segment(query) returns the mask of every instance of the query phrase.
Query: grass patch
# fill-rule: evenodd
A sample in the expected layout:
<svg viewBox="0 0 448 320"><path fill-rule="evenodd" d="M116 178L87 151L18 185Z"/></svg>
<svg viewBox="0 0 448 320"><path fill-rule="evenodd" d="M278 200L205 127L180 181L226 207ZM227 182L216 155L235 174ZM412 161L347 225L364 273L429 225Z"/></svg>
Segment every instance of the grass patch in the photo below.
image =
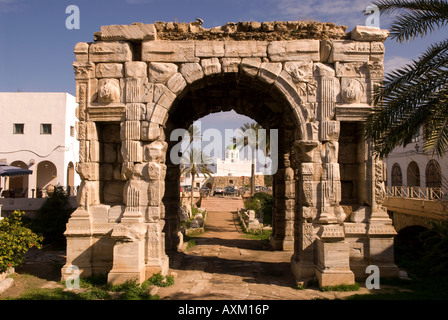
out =
<svg viewBox="0 0 448 320"><path fill-rule="evenodd" d="M197 244L195 240L194 239L190 239L187 243L186 249L187 251L192 248L196 246Z"/></svg>
<svg viewBox="0 0 448 320"><path fill-rule="evenodd" d="M358 291L360 288L359 284L355 282L355 283L350 285L346 284L337 285L333 286L327 286L321 287L321 289L320 290L324 292L334 291L341 292Z"/></svg>
<svg viewBox="0 0 448 320"><path fill-rule="evenodd" d="M272 232L272 230L245 230L246 235L245 236L246 238L251 239L269 242L270 240L270 236Z"/></svg>
<svg viewBox="0 0 448 320"><path fill-rule="evenodd" d="M102 275L97 275L86 278L80 279L80 289L69 290L64 287L65 283L63 280L59 284L62 286L55 288L33 288L27 289L17 298L7 298L5 299L26 300L157 300L161 298L157 295L153 295L150 293L152 286L167 287L174 284L174 276L164 276L159 272L141 284L139 284L135 279L129 280L122 284L118 285L108 284L106 276Z"/></svg>

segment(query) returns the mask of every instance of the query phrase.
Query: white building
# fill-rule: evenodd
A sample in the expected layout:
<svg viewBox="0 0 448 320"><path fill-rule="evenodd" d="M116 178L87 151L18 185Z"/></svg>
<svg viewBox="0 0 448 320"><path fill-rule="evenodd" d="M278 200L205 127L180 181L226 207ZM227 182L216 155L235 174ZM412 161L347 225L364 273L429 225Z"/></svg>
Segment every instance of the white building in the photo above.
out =
<svg viewBox="0 0 448 320"><path fill-rule="evenodd" d="M252 161L247 159L241 160L239 150L232 145L226 147L225 154L225 159L218 158L216 159L215 168L209 167L213 172L214 170L213 177L229 177L229 185L235 185L236 179L240 179L242 177L251 177L251 167ZM199 187L203 185L204 182L208 180L208 178L204 178L202 174L201 176L195 178L195 187ZM191 175L186 175L185 177L181 177L181 186L186 185L191 185ZM259 172L255 172L256 175L263 175Z"/></svg>
<svg viewBox="0 0 448 320"><path fill-rule="evenodd" d="M2 137L0 145L0 161L16 166L27 168L33 171L33 175L7 178L1 181L2 192L14 188L15 197L40 197L45 194L47 190L53 186L60 185L69 188L71 195L81 181L75 170L75 165L78 160L79 152L79 144L76 138L75 127L76 120L75 111L77 104L74 96L66 93L14 92L1 92L0 97L0 136Z"/></svg>
<svg viewBox="0 0 448 320"><path fill-rule="evenodd" d="M412 187L420 192L427 192L427 188L442 188L443 194L448 195L447 181L448 175L448 156L440 157L436 156L432 157L430 154L423 152L423 133L420 129L420 133L413 138L412 142L405 147L397 147L384 160L387 166L387 185L389 188L402 186L407 187Z"/></svg>
<svg viewBox="0 0 448 320"><path fill-rule="evenodd" d="M216 176L250 176L251 174L251 161L246 159L242 160L240 159L239 150L231 145L228 145L225 151L225 159L217 159L216 164Z"/></svg>

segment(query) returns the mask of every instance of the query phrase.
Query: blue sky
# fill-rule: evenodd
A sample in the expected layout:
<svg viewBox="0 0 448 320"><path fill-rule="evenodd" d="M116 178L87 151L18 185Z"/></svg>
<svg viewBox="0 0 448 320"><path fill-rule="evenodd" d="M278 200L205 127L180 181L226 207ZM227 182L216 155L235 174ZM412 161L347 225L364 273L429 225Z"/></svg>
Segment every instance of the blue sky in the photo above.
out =
<svg viewBox="0 0 448 320"><path fill-rule="evenodd" d="M0 91L62 91L74 94L74 77L71 65L74 59L73 48L77 42L93 41L93 33L100 30L101 25L116 24L129 24L133 22L152 23L156 21L172 21L187 22L194 21L196 17L202 17L206 28L223 25L227 22L250 21L299 20L314 20L347 25L349 31L357 24L365 24L365 19L362 12L371 1L367 0L242 0L114 0L105 1L101 0L80 1L69 0L0 0ZM386 40L386 50L385 65L387 71L417 57L426 47L430 41L438 40L436 36L406 44L398 44L392 40ZM68 16L65 12L66 6L76 4L80 10L80 30L67 30L64 22ZM387 29L390 18L381 17L381 27Z"/></svg>
<svg viewBox="0 0 448 320"><path fill-rule="evenodd" d="M187 22L194 21L196 17L202 18L206 28L223 25L227 22L250 21L301 20L316 20L322 22L332 22L348 26L348 32L357 24L364 25L366 19L362 12L372 1L366 0L217 0L89 0L76 1L72 0L0 0L0 91L33 91L66 92L74 95L75 85L72 63L74 59L73 49L76 43L93 41L93 33L100 30L101 25L120 24L129 24L133 22L152 23L156 21L170 21ZM409 43L398 44L393 40L386 40L385 70L388 71L418 57L431 42L441 40L445 33L440 31L437 35ZM229 114L220 116L210 115L206 127L212 127L225 123L230 128L235 128L248 119ZM67 5L78 5L80 12L80 30L69 30L64 26L68 16L65 12ZM392 17L381 17L381 28L387 29Z"/></svg>

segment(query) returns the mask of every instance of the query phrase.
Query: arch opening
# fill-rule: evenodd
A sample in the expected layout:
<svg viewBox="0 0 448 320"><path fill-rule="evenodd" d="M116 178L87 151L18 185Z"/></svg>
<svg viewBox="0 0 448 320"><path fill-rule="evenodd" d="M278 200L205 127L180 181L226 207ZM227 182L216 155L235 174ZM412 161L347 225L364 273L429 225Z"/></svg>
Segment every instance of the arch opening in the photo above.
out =
<svg viewBox="0 0 448 320"><path fill-rule="evenodd" d="M10 193L12 190L13 196L14 197L16 198L21 197L27 197L28 191L29 182L29 178L28 174L23 176L13 176L9 178L9 185ZM23 169L28 169L28 166L22 161L18 160L11 163L12 167L13 166L19 167ZM11 197L11 192L10 195Z"/></svg>
<svg viewBox="0 0 448 320"><path fill-rule="evenodd" d="M47 161L43 161L38 164L37 168L36 183L37 193L37 197L45 197L48 192L52 192L53 188L57 182L57 169L54 163Z"/></svg>
<svg viewBox="0 0 448 320"><path fill-rule="evenodd" d="M285 195L285 169L291 167L298 168L299 162L288 159L295 152L291 149L295 141L301 138L300 126L289 102L281 98L282 94L273 87L243 75L233 74L226 74L217 76L207 77L188 86L176 99L169 110L167 120L165 124L165 136L167 144L167 157L166 161L167 169L163 202L165 207L165 241L167 250L175 250L180 242L179 236L180 170L179 164L173 162L169 155L180 140L170 141L171 133L178 128L186 130L197 120L207 115L234 110L237 114L246 116L252 119L267 131L278 133L277 140L273 145L271 138L270 152L275 152L276 166L272 172L273 180L273 195L277 204L273 209L271 244L279 249L290 250L294 249L294 205L286 205L290 202L295 204L295 187L292 193ZM294 181L294 173L292 172L289 180ZM231 185L237 185L236 181L232 178ZM221 142L223 149L226 142ZM226 136L222 132L222 137ZM284 213L289 210L289 214ZM249 177L246 182L250 181Z"/></svg>

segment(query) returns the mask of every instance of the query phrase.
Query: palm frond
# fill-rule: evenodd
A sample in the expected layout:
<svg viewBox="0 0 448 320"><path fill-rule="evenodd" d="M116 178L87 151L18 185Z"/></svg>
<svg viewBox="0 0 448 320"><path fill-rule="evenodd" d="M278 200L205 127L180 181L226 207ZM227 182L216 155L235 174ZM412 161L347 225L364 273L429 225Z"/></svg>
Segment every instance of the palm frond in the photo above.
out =
<svg viewBox="0 0 448 320"><path fill-rule="evenodd" d="M400 14L390 28L390 37L399 41L399 42L408 41L418 37L422 37L441 28L442 28L448 24L448 2L441 0L415 0L411 1L403 0L381 0L373 3L380 9L381 14L398 12Z"/></svg>

